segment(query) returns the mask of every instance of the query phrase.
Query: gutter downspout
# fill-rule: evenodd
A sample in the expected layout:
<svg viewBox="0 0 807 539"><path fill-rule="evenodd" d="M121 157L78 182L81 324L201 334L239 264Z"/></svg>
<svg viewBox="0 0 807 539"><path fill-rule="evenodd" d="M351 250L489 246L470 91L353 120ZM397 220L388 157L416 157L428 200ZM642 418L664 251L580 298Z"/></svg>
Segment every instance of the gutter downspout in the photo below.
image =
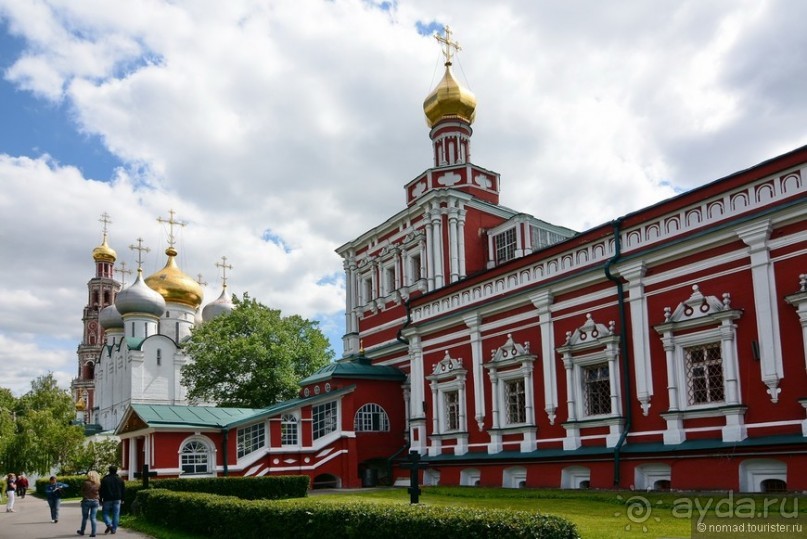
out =
<svg viewBox="0 0 807 539"><path fill-rule="evenodd" d="M621 480L620 463L621 451L632 425L631 396L632 392L631 379L629 368L630 364L629 349L627 345L627 333L625 309L625 297L622 279L614 276L611 272L611 268L621 257L621 226L624 218L620 217L612 222L615 246L614 256L604 265L605 277L615 283L617 288L620 335L620 343L623 385L623 401L625 420L625 425L622 433L614 449L614 487L619 487Z"/></svg>
<svg viewBox="0 0 807 539"><path fill-rule="evenodd" d="M396 335L396 340L401 343L408 345L409 343L408 339L402 336L402 333L411 322L411 318L410 299L406 299L404 303L406 314L406 319L403 324L399 329Z"/></svg>
<svg viewBox="0 0 807 539"><path fill-rule="evenodd" d="M223 470L223 476L228 476L228 433L230 432L225 428L221 430L223 438L222 439L222 448Z"/></svg>

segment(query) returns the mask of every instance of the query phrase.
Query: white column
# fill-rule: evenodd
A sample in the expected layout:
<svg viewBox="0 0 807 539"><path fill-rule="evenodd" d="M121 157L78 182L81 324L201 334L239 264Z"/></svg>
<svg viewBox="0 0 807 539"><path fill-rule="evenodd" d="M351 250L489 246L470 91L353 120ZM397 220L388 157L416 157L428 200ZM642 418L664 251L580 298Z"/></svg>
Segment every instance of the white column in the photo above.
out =
<svg viewBox="0 0 807 539"><path fill-rule="evenodd" d="M550 307L553 301L553 295L548 292L542 292L529 297L538 312L542 345L541 356L545 403L544 409L549 419L550 424L554 424L558 404L557 383L556 355L554 341L553 326Z"/></svg>
<svg viewBox="0 0 807 539"><path fill-rule="evenodd" d="M411 449L423 454L427 449L426 416L423 407L425 399L425 383L421 342L419 336L415 334L407 337L409 341L410 373L410 437Z"/></svg>
<svg viewBox="0 0 807 539"><path fill-rule="evenodd" d="M139 464L137 460L137 437L133 437L128 439L129 443L128 460L128 479L132 480L136 479L134 474L138 471Z"/></svg>
<svg viewBox="0 0 807 539"><path fill-rule="evenodd" d="M433 267L434 271L434 285L435 289L443 287L445 283L443 251L442 214L441 210L436 202L435 202L430 213L431 217L432 227L433 251L434 261Z"/></svg>
<svg viewBox="0 0 807 539"><path fill-rule="evenodd" d="M459 278L459 260L458 237L457 223L458 221L458 209L453 205L448 208L449 245L450 282L456 282Z"/></svg>
<svg viewBox="0 0 807 539"><path fill-rule="evenodd" d="M475 418L479 431L482 431L485 417L484 382L482 341L481 336L481 318L477 315L470 315L463 319L465 323L470 330L470 341L472 356L472 372L474 392Z"/></svg>
<svg viewBox="0 0 807 539"><path fill-rule="evenodd" d="M776 287L769 249L767 244L772 230L772 223L768 220L739 228L736 233L748 246L750 259L759 345L762 382L766 385L772 402L777 403L781 389L778 387L783 374L783 370Z"/></svg>
<svg viewBox="0 0 807 539"><path fill-rule="evenodd" d="M642 262L618 268L619 273L628 280L628 298L630 313L630 322L633 354L633 364L635 373L636 395L641 405L643 415L647 416L651 405L650 402L653 395L652 366L649 338L648 339L649 319L643 280L646 271L646 265ZM623 346L628 347L630 343L623 343Z"/></svg>
<svg viewBox="0 0 807 539"><path fill-rule="evenodd" d="M429 291L434 290L435 288L434 269L435 265L434 256L434 232L433 230L430 211L426 211L424 214L424 222L426 246L424 253L425 258L427 286Z"/></svg>
<svg viewBox="0 0 807 539"><path fill-rule="evenodd" d="M804 352L805 366L807 370L807 274L801 274L799 277L799 292L788 296L784 299L796 309L802 329L802 335Z"/></svg>
<svg viewBox="0 0 807 539"><path fill-rule="evenodd" d="M459 277L461 279L466 277L466 264L465 243L464 228L467 211L464 209L459 209L458 228L458 246L459 268Z"/></svg>

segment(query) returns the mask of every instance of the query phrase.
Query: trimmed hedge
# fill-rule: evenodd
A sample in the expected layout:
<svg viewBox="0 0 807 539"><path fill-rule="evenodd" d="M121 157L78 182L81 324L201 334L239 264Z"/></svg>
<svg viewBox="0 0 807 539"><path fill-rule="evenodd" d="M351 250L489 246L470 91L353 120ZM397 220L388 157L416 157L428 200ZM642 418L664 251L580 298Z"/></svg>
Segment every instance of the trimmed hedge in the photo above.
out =
<svg viewBox="0 0 807 539"><path fill-rule="evenodd" d="M307 495L310 480L309 476L290 476L238 477L224 477L189 479L152 479L149 483L151 487L161 489L186 492L199 492L229 496L252 500L259 499L282 499L303 497Z"/></svg>
<svg viewBox="0 0 807 539"><path fill-rule="evenodd" d="M280 501L252 500L198 493L181 493L158 489L140 491L137 498L138 514L150 522L164 527L207 536L230 536L235 533L241 539L257 538L290 539L331 537L350 538L379 537L396 537L404 534L421 539L528 538L553 539L575 539L579 536L575 525L560 517L529 512L363 502L353 502L341 504L325 504L310 498Z"/></svg>
<svg viewBox="0 0 807 539"><path fill-rule="evenodd" d="M71 476L57 476L57 481L68 485L68 487L64 489L63 497L68 498L72 498L81 496L81 487L83 483L87 478L86 475L75 475ZM49 482L49 476L45 476L37 479L35 483L35 494L37 497L46 498L45 489Z"/></svg>

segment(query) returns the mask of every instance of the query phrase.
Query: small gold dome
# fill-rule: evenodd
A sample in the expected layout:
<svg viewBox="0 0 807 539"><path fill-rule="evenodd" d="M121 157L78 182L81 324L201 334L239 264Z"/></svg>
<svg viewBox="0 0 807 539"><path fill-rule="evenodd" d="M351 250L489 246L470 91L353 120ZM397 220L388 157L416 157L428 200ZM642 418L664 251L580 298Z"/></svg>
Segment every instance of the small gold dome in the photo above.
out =
<svg viewBox="0 0 807 539"><path fill-rule="evenodd" d="M177 251L170 246L165 252L168 257L167 263L161 270L145 279L145 283L152 289L161 294L167 303L177 303L189 306L195 309L201 305L203 298L203 291L200 284L180 270L175 261Z"/></svg>
<svg viewBox="0 0 807 539"><path fill-rule="evenodd" d="M75 410L78 412L84 412L86 409L86 405L83 397L79 396L75 404Z"/></svg>
<svg viewBox="0 0 807 539"><path fill-rule="evenodd" d="M106 235L105 234L101 245L97 246L92 252L92 256L95 262L107 262L114 263L117 257L116 252L112 248L108 246L107 241Z"/></svg>
<svg viewBox="0 0 807 539"><path fill-rule="evenodd" d="M442 120L454 119L463 121L472 124L475 118L476 99L473 93L459 84L454 77L450 68L451 64L446 62L446 70L443 78L425 100L423 106L429 127L433 127Z"/></svg>

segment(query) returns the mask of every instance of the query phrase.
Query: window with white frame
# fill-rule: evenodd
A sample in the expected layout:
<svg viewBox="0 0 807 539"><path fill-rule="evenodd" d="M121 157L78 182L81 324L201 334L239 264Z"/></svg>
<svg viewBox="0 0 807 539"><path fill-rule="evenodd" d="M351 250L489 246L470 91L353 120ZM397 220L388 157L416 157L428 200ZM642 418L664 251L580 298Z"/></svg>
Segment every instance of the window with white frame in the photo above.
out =
<svg viewBox="0 0 807 539"><path fill-rule="evenodd" d="M383 286L384 288L383 293L386 297L391 294L396 290L396 286L395 269L394 265L390 265L383 268Z"/></svg>
<svg viewBox="0 0 807 539"><path fill-rule="evenodd" d="M511 380L504 381L506 406L506 424L510 425L526 423L526 409L525 386L524 377Z"/></svg>
<svg viewBox="0 0 807 539"><path fill-rule="evenodd" d="M373 292L372 280L371 276L363 276L360 280L360 303L365 304L369 303L373 298L372 290Z"/></svg>
<svg viewBox="0 0 807 539"><path fill-rule="evenodd" d="M354 417L354 430L358 432L387 432L390 428L388 415L382 407L374 403L368 403L358 409Z"/></svg>
<svg viewBox="0 0 807 539"><path fill-rule="evenodd" d="M496 235L494 239L495 261L497 265L507 261L512 260L515 256L515 252L517 247L516 238L516 232L515 228L511 228Z"/></svg>
<svg viewBox="0 0 807 539"><path fill-rule="evenodd" d="M416 253L411 255L409 261L409 283L410 285L415 283L422 278L421 269L421 265L422 261L420 253Z"/></svg>
<svg viewBox="0 0 807 539"><path fill-rule="evenodd" d="M584 407L587 415L591 416L611 413L611 396L609 366L607 362L603 362L586 366L582 368L583 376L583 385Z"/></svg>
<svg viewBox="0 0 807 539"><path fill-rule="evenodd" d="M721 403L725 401L725 397L723 373L723 366L720 341L694 346L684 347L683 352L685 360L685 365L689 404L694 405L712 403Z"/></svg>
<svg viewBox="0 0 807 539"><path fill-rule="evenodd" d="M314 406L312 410L313 414L313 420L312 427L314 440L318 439L328 434L337 431L337 422L338 406L336 401L331 401L323 404Z"/></svg>
<svg viewBox="0 0 807 539"><path fill-rule="evenodd" d="M295 446L299 444L299 424L297 416L289 413L290 414L283 414L281 420L281 446Z"/></svg>
<svg viewBox="0 0 807 539"><path fill-rule="evenodd" d="M263 422L237 429L237 456L240 458L261 448L266 445L266 432L264 423Z"/></svg>
<svg viewBox="0 0 807 539"><path fill-rule="evenodd" d="M180 451L180 466L182 474L192 475L197 474L207 474L211 472L211 451L209 446L201 440L197 439L193 439L184 443Z"/></svg>
<svg viewBox="0 0 807 539"><path fill-rule="evenodd" d="M460 398L458 390L444 392L443 396L445 412L445 425L447 431L455 431L460 430Z"/></svg>
<svg viewBox="0 0 807 539"><path fill-rule="evenodd" d="M560 234L539 227L533 226L531 229L531 246L533 250L540 249L562 241L567 238Z"/></svg>

